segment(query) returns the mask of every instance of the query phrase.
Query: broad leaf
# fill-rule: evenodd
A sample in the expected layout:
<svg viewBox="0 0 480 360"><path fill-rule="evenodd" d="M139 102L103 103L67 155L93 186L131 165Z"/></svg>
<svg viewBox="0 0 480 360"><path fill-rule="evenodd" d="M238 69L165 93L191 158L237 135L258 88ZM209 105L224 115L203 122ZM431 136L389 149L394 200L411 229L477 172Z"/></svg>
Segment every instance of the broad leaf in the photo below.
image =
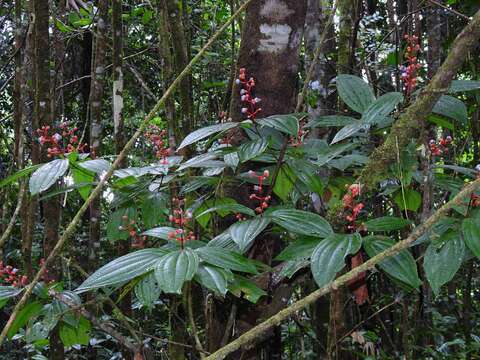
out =
<svg viewBox="0 0 480 360"><path fill-rule="evenodd" d="M467 246L477 258L480 258L480 218L468 218L463 220L462 225L462 229L463 237Z"/></svg>
<svg viewBox="0 0 480 360"><path fill-rule="evenodd" d="M11 286L0 286L0 300L3 300L11 298L16 296L22 292L24 290L23 289Z"/></svg>
<svg viewBox="0 0 480 360"><path fill-rule="evenodd" d="M360 131L363 130L367 130L369 127L369 125L365 123L358 121L358 122L344 127L337 132L331 143L331 145L332 145L356 134Z"/></svg>
<svg viewBox="0 0 480 360"><path fill-rule="evenodd" d="M333 231L329 223L323 218L317 214L295 209L278 209L280 210L275 210L268 214L273 222L291 232L304 235L313 236L324 238L332 234Z"/></svg>
<svg viewBox="0 0 480 360"><path fill-rule="evenodd" d="M407 188L403 191L399 190L394 197L395 204L396 203L400 210L409 210L415 212L417 211L421 204L422 200L421 194L417 191L413 189Z"/></svg>
<svg viewBox="0 0 480 360"><path fill-rule="evenodd" d="M90 193L94 179L94 175L89 172L72 166L71 172L75 185L79 186L77 189L82 198L85 200L87 199Z"/></svg>
<svg viewBox="0 0 480 360"><path fill-rule="evenodd" d="M153 307L155 302L160 298L161 290L157 283L156 277L153 272L146 275L139 283L135 285L134 291L137 298L143 306L149 308Z"/></svg>
<svg viewBox="0 0 480 360"><path fill-rule="evenodd" d="M229 233L234 242L237 244L242 252L248 249L257 236L269 225L270 221L271 220L264 217L259 217L249 220L241 221L234 223L229 229Z"/></svg>
<svg viewBox="0 0 480 360"><path fill-rule="evenodd" d="M413 288L417 288L421 283L421 282L418 276L416 263L413 257L408 250L403 250L396 255L388 257L380 262L378 266L390 276ZM395 241L385 237L375 236L369 236L364 238L364 248L369 257L373 257L391 247L395 245Z"/></svg>
<svg viewBox="0 0 480 360"><path fill-rule="evenodd" d="M186 248L185 249L171 252L165 255L159 260L157 262L154 270L158 285L165 293L172 293L181 294L182 288L185 281L190 281L198 270L199 260L198 256L192 249Z"/></svg>
<svg viewBox="0 0 480 360"><path fill-rule="evenodd" d="M167 250L162 248L154 248L150 249L145 249L133 252L118 258L100 268L84 281L75 291L79 293L98 288L115 285L131 280L136 277L144 274L152 270L156 262L164 256L167 252Z"/></svg>
<svg viewBox="0 0 480 360"><path fill-rule="evenodd" d="M167 197L160 193L153 193L148 196L143 202L141 207L142 219L144 224L146 228L151 228L159 224L160 221L167 215L169 210L167 206Z"/></svg>
<svg viewBox="0 0 480 360"><path fill-rule="evenodd" d="M201 260L224 269L228 269L236 271L250 273L254 274L258 272L254 264L247 258L235 252L227 250L223 248L211 246L206 246L195 250Z"/></svg>
<svg viewBox="0 0 480 360"><path fill-rule="evenodd" d="M411 224L409 220L397 217L393 217L385 216L387 217L382 217L369 220L364 223L368 231L376 232L399 230Z"/></svg>
<svg viewBox="0 0 480 360"><path fill-rule="evenodd" d="M171 232L176 230L175 228L171 227L158 227L146 231L141 234L142 235L149 236L166 240L169 240L168 234Z"/></svg>
<svg viewBox="0 0 480 360"><path fill-rule="evenodd" d="M293 189L296 178L295 173L291 170L289 166L284 164L280 167L273 189L274 194L284 201L288 200L289 195Z"/></svg>
<svg viewBox="0 0 480 360"><path fill-rule="evenodd" d="M321 116L312 121L305 126L309 128L314 127L340 127L354 124L359 122L359 120L351 117L338 115L330 115L326 116Z"/></svg>
<svg viewBox="0 0 480 360"><path fill-rule="evenodd" d="M197 272L195 276L195 280L207 288L223 296L227 293L228 289L228 285L229 281L233 280L233 274L227 270L218 267L207 265L200 265Z"/></svg>
<svg viewBox="0 0 480 360"><path fill-rule="evenodd" d="M450 281L454 276L462 264L465 253L465 245L459 234L456 232L450 232L443 236L445 243L440 249L434 244L430 244L426 250L423 265L427 279L433 289L434 293L438 295L441 286Z"/></svg>
<svg viewBox="0 0 480 360"><path fill-rule="evenodd" d="M460 122L461 124L466 125L468 121L468 117L466 105L460 100L454 97L448 95L444 95L440 97L440 98L433 108L432 112L451 118Z"/></svg>
<svg viewBox="0 0 480 360"><path fill-rule="evenodd" d="M36 164L38 165L33 165L20 170L0 181L0 188L9 184L13 182L18 179L28 175L43 165L44 164Z"/></svg>
<svg viewBox="0 0 480 360"><path fill-rule="evenodd" d="M240 146L238 150L238 154L239 158L242 163L255 158L261 154L266 150L268 145L268 141L264 138L260 138L260 139L244 143Z"/></svg>
<svg viewBox="0 0 480 360"><path fill-rule="evenodd" d="M299 129L299 120L295 114L287 114L285 115L274 115L269 117L256 120L257 124L275 129L281 132L288 134L292 136L297 136Z"/></svg>
<svg viewBox="0 0 480 360"><path fill-rule="evenodd" d="M65 347L71 347L75 345L89 345L90 336L91 324L86 318L82 316L79 320L77 326L74 327L63 322L60 328L59 334L62 342Z"/></svg>
<svg viewBox="0 0 480 360"><path fill-rule="evenodd" d="M98 174L102 174L103 172L107 172L111 166L109 162L103 159L95 159L93 160L89 160L82 162L77 163L77 165L87 170Z"/></svg>
<svg viewBox="0 0 480 360"><path fill-rule="evenodd" d="M187 146L199 141L216 133L228 130L238 126L240 124L236 123L228 122L230 123L222 123L205 127L197 130L193 132L186 136L178 148L179 150Z"/></svg>
<svg viewBox="0 0 480 360"><path fill-rule="evenodd" d="M356 76L344 74L339 74L336 79L337 89L340 97L350 108L359 113L364 113L371 104L375 101L375 97L371 88L367 83L360 78Z"/></svg>
<svg viewBox="0 0 480 360"><path fill-rule="evenodd" d="M347 255L357 253L361 246L361 238L356 234L351 236L340 234L331 234L317 245L311 256L311 271L318 286L321 287L331 282L339 271L342 270L345 265L345 258Z"/></svg>
<svg viewBox="0 0 480 360"><path fill-rule="evenodd" d="M228 289L233 294L238 297L242 296L250 302L255 303L263 296L268 295L265 291L257 286L254 282L244 277L239 275L235 275L233 282L229 284Z"/></svg>
<svg viewBox="0 0 480 360"><path fill-rule="evenodd" d="M64 175L68 168L69 163L67 159L57 159L45 164L35 171L32 175L29 182L29 188L32 195L37 194L50 188L58 179Z"/></svg>
<svg viewBox="0 0 480 360"><path fill-rule="evenodd" d="M19 329L26 325L29 321L37 316L41 312L42 308L42 304L39 302L31 302L22 308L14 320L7 334L8 338L10 339L17 333Z"/></svg>
<svg viewBox="0 0 480 360"><path fill-rule="evenodd" d="M390 114L401 101L403 101L403 94L396 92L390 92L383 95L373 102L366 110L362 117L361 122L367 124L376 124L382 121L386 116Z"/></svg>
<svg viewBox="0 0 480 360"><path fill-rule="evenodd" d="M312 237L303 237L299 239L293 241L274 259L281 261L290 260L294 260L300 258L309 258L315 248L319 243L320 239Z"/></svg>
<svg viewBox="0 0 480 360"><path fill-rule="evenodd" d="M198 218L212 212L218 212L222 217L222 214L235 213L239 213L251 216L255 216L255 212L251 209L243 205L239 204L221 204L223 205L218 205L210 208L204 211L197 215L196 214L196 218Z"/></svg>
<svg viewBox="0 0 480 360"><path fill-rule="evenodd" d="M181 171L188 168L212 168L225 167L226 165L224 162L217 160L218 154L214 153L204 153L206 154L201 154L190 159L181 165L176 171Z"/></svg>
<svg viewBox="0 0 480 360"><path fill-rule="evenodd" d="M480 81L470 80L453 80L450 85L448 92L451 93L464 92L468 91L472 91L480 89Z"/></svg>
<svg viewBox="0 0 480 360"><path fill-rule="evenodd" d="M113 212L110 216L110 218L107 224L107 238L111 241L125 240L129 238L129 233L124 227L128 225L132 221L136 221L136 208L131 207L119 209ZM127 220L122 219L126 216Z"/></svg>

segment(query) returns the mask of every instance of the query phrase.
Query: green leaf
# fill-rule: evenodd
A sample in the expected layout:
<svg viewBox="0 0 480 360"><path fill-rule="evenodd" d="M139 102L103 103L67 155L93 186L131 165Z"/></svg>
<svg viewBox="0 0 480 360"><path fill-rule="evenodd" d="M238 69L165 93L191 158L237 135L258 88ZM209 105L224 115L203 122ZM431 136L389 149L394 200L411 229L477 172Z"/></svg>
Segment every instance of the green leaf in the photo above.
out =
<svg viewBox="0 0 480 360"><path fill-rule="evenodd" d="M361 122L368 124L377 124L393 111L398 104L403 101L403 95L398 92L390 92L383 95L373 102L366 110L362 116Z"/></svg>
<svg viewBox="0 0 480 360"><path fill-rule="evenodd" d="M394 198L395 203L396 203L400 210L409 210L415 212L418 210L421 204L422 200L421 194L413 189L408 188L404 189L405 199L401 190L397 192Z"/></svg>
<svg viewBox="0 0 480 360"><path fill-rule="evenodd" d="M480 81L470 80L453 80L450 85L448 92L451 93L463 92L472 91L480 89Z"/></svg>
<svg viewBox="0 0 480 360"><path fill-rule="evenodd" d="M160 221L165 217L168 210L167 205L167 197L160 193L153 193L148 196L143 202L141 208L142 219L144 224L146 228L151 228L159 224Z"/></svg>
<svg viewBox="0 0 480 360"><path fill-rule="evenodd" d="M108 171L110 167L111 166L109 162L103 159L96 159L92 160L89 160L77 163L77 165L78 165L84 169L85 169L94 173L101 174Z"/></svg>
<svg viewBox="0 0 480 360"><path fill-rule="evenodd" d="M35 171L32 175L30 179L29 184L30 191L32 195L37 194L50 188L58 179L64 175L68 168L69 163L67 159L57 159L45 164Z"/></svg>
<svg viewBox="0 0 480 360"><path fill-rule="evenodd" d="M230 123L222 123L209 126L199 129L193 132L186 136L180 145L177 150L179 150L187 146L199 141L216 133L228 130L238 126L238 123L228 122Z"/></svg>
<svg viewBox="0 0 480 360"><path fill-rule="evenodd" d="M176 171L181 171L188 168L208 168L225 167L226 165L224 162L217 160L216 161L218 154L214 153L204 153L206 154L201 154L190 159L181 165Z"/></svg>
<svg viewBox="0 0 480 360"><path fill-rule="evenodd" d="M306 125L307 128L316 127L340 127L354 124L359 122L359 120L351 117L338 115L330 115L326 116L321 116L312 121Z"/></svg>
<svg viewBox="0 0 480 360"><path fill-rule="evenodd" d="M76 293L79 293L98 288L116 285L131 280L136 277L144 274L150 271L154 268L156 262L169 252L163 248L153 248L151 249L145 249L133 252L113 260L96 271L90 276L76 289Z"/></svg>
<svg viewBox="0 0 480 360"><path fill-rule="evenodd" d="M395 230L399 230L411 224L409 220L397 217L393 217L385 216L387 217L382 217L369 220L364 223L368 231L375 232L391 231Z"/></svg>
<svg viewBox="0 0 480 360"><path fill-rule="evenodd" d="M252 281L244 277L239 275L235 275L233 282L229 284L228 289L233 294L238 297L244 296L244 298L251 302L255 304L262 296L266 296L268 294L264 290L260 288Z"/></svg>
<svg viewBox="0 0 480 360"><path fill-rule="evenodd" d="M247 161L253 159L261 154L266 150L268 145L268 141L264 138L258 138L260 139L248 142L241 145L238 150L238 154L239 158L242 163Z"/></svg>
<svg viewBox="0 0 480 360"><path fill-rule="evenodd" d="M357 235L351 236L340 234L332 234L317 244L312 254L311 259L311 271L318 286L321 287L331 282L339 271L343 269L345 265L345 258L347 255L357 253L361 246L361 238Z"/></svg>
<svg viewBox="0 0 480 360"><path fill-rule="evenodd" d="M110 216L110 218L107 224L107 238L111 241L125 240L129 238L129 234L128 230L123 229L126 226L133 220L134 222L136 219L136 209L131 207L129 208L124 208L114 211ZM129 219L123 220L124 215Z"/></svg>
<svg viewBox="0 0 480 360"><path fill-rule="evenodd" d="M462 229L463 237L467 246L477 258L480 258L480 218L468 218L463 220L462 225Z"/></svg>
<svg viewBox="0 0 480 360"><path fill-rule="evenodd" d="M287 114L285 115L274 115L269 117L256 120L257 124L275 129L281 132L288 134L292 136L297 136L299 129L299 125L298 114Z"/></svg>
<svg viewBox="0 0 480 360"><path fill-rule="evenodd" d="M151 229L144 232L141 235L149 236L166 240L170 240L168 236L169 233L176 230L175 228L171 227L158 227Z"/></svg>
<svg viewBox="0 0 480 360"><path fill-rule="evenodd" d="M274 259L279 261L292 260L300 258L309 258L315 248L319 243L320 239L312 237L303 237L299 239L293 241Z"/></svg>
<svg viewBox="0 0 480 360"><path fill-rule="evenodd" d="M28 175L43 165L44 164L38 164L36 165L30 166L18 171L15 173L0 181L0 188L7 185L12 183L16 180L20 178Z"/></svg>
<svg viewBox="0 0 480 360"><path fill-rule="evenodd" d="M237 244L242 252L248 249L257 236L269 225L270 219L263 217L259 217L249 220L241 221L234 223L229 229L229 233L234 242Z"/></svg>
<svg viewBox="0 0 480 360"><path fill-rule="evenodd" d="M16 296L22 292L24 290L23 289L11 286L0 286L0 300L3 300L11 298Z"/></svg>
<svg viewBox="0 0 480 360"><path fill-rule="evenodd" d="M458 232L450 232L443 236L445 243L439 250L434 244L430 244L426 250L423 265L427 279L436 295L439 294L440 287L451 280L462 264L465 253L465 245Z"/></svg>
<svg viewBox="0 0 480 360"><path fill-rule="evenodd" d="M251 209L243 205L239 204L221 204L223 205L218 205L210 208L204 211L197 215L196 214L196 218L198 218L212 212L218 212L222 217L222 214L224 214L223 216L230 213L239 213L251 216L255 216L255 212Z"/></svg>
<svg viewBox="0 0 480 360"><path fill-rule="evenodd" d="M466 105L460 100L454 97L448 95L444 95L440 97L440 98L433 108L432 112L451 118L460 122L461 124L466 125L468 122L468 118Z"/></svg>
<svg viewBox="0 0 480 360"><path fill-rule="evenodd" d="M43 305L39 302L34 301L28 304L22 309L20 311L17 316L14 320L6 336L11 340L13 336L17 333L19 329L26 325L29 321L37 316L41 312Z"/></svg>
<svg viewBox="0 0 480 360"><path fill-rule="evenodd" d="M61 324L59 332L60 338L62 342L65 347L71 347L75 345L88 345L90 339L91 323L83 316L79 319L77 327L74 327L68 324L64 323Z"/></svg>
<svg viewBox="0 0 480 360"><path fill-rule="evenodd" d="M185 281L190 281L198 270L199 260L198 256L192 249L186 248L185 249L172 252L165 255L156 263L154 271L155 271L155 276L158 284L163 291L167 293L172 293L181 294L182 288Z"/></svg>
<svg viewBox="0 0 480 360"><path fill-rule="evenodd" d="M77 189L82 198L85 200L87 199L89 195L92 188L92 184L94 180L94 175L86 171L83 171L72 166L71 172L75 185L84 185L77 188Z"/></svg>
<svg viewBox="0 0 480 360"><path fill-rule="evenodd" d="M421 282L418 276L416 263L413 257L408 250L403 250L396 255L387 258L381 261L378 266L390 276L413 288L417 288L421 283ZM388 238L377 236L369 236L364 238L364 248L369 257L373 257L387 249L395 245L395 241Z"/></svg>
<svg viewBox="0 0 480 360"><path fill-rule="evenodd" d="M356 76L344 74L339 74L336 79L337 89L340 97L350 108L359 113L364 113L371 104L375 101L375 97L371 88L367 83L360 78Z"/></svg>
<svg viewBox="0 0 480 360"><path fill-rule="evenodd" d="M142 305L150 309L154 306L154 302L158 300L161 294L161 290L158 284L155 276L153 272L146 275L140 282L135 285L134 291L137 298Z"/></svg>
<svg viewBox="0 0 480 360"><path fill-rule="evenodd" d="M229 271L218 267L207 265L200 265L194 279L202 285L207 288L223 296L227 293L228 289L228 285L229 281L233 280L233 274Z"/></svg>
<svg viewBox="0 0 480 360"><path fill-rule="evenodd" d="M201 260L224 269L227 269L236 271L249 273L256 274L257 270L254 264L247 258L235 252L227 250L223 248L212 246L206 246L195 250Z"/></svg>
<svg viewBox="0 0 480 360"><path fill-rule="evenodd" d="M360 131L363 130L367 130L369 127L369 125L359 121L358 122L350 125L345 126L337 132L331 143L331 145L332 145L352 136L356 134Z"/></svg>
<svg viewBox="0 0 480 360"><path fill-rule="evenodd" d="M327 237L333 233L333 231L329 223L323 218L317 214L295 209L278 209L280 210L275 210L268 214L273 222L291 232L299 234L323 238Z"/></svg>
<svg viewBox="0 0 480 360"><path fill-rule="evenodd" d="M284 201L287 201L288 197L291 192L293 188L296 177L295 173L291 170L289 166L285 164L280 167L276 180L275 178L275 183L273 189L274 194Z"/></svg>

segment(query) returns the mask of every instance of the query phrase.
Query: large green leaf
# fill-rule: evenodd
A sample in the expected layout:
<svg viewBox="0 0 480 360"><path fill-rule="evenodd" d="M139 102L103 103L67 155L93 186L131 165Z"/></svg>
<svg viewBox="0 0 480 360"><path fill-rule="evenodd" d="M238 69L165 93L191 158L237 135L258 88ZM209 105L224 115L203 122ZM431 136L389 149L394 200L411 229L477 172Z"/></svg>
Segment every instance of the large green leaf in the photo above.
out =
<svg viewBox="0 0 480 360"><path fill-rule="evenodd" d="M101 174L108 171L110 167L111 166L109 162L103 159L92 159L94 160L89 160L77 163L77 165L85 169L94 173Z"/></svg>
<svg viewBox="0 0 480 360"><path fill-rule="evenodd" d="M368 129L369 125L363 122L357 121L359 122L351 124L345 126L337 132L331 143L331 145L332 145L352 136L358 133L359 131Z"/></svg>
<svg viewBox="0 0 480 360"><path fill-rule="evenodd" d="M238 297L243 297L249 301L255 303L263 296L268 295L265 291L259 287L251 280L245 277L239 275L235 275L233 281L228 285L228 289L233 294Z"/></svg>
<svg viewBox="0 0 480 360"><path fill-rule="evenodd" d="M360 122L359 120L351 117L339 115L329 115L327 116L321 116L310 122L305 126L308 127L340 127L349 125Z"/></svg>
<svg viewBox="0 0 480 360"><path fill-rule="evenodd" d="M235 252L227 250L223 248L211 246L206 246L195 250L201 260L224 269L229 269L231 270L256 274L257 270L254 264L247 258Z"/></svg>
<svg viewBox="0 0 480 360"><path fill-rule="evenodd" d="M463 237L467 246L477 258L480 258L480 218L468 218L463 220L462 225L462 229Z"/></svg>
<svg viewBox="0 0 480 360"><path fill-rule="evenodd" d="M292 136L297 136L299 129L299 122L298 117L294 114L288 114L284 115L274 115L269 117L256 120L257 124L275 129L281 132L288 134Z"/></svg>
<svg viewBox="0 0 480 360"><path fill-rule="evenodd" d="M222 214L234 213L238 213L245 214L251 216L255 216L255 212L251 209L243 205L234 203L232 204L225 204L217 205L199 213L196 217L197 218L201 217L209 213L214 212L218 212L222 217Z"/></svg>
<svg viewBox="0 0 480 360"><path fill-rule="evenodd" d="M323 218L317 214L305 211L294 209L279 209L271 212L267 215L272 219L273 222L291 232L310 236L314 236L324 238L332 234L333 231L329 223Z"/></svg>
<svg viewBox="0 0 480 360"><path fill-rule="evenodd" d="M179 167L176 171L181 171L190 168L212 168L225 167L226 165L224 162L217 160L219 154L215 153L204 153L206 154L201 154L192 158L188 160Z"/></svg>
<svg viewBox="0 0 480 360"><path fill-rule="evenodd" d="M129 232L123 228L127 225L132 221L136 221L136 209L132 207L119 209L113 212L110 216L110 218L107 224L107 237L110 241L125 240L129 238ZM127 216L127 220L123 220L123 216Z"/></svg>
<svg viewBox="0 0 480 360"><path fill-rule="evenodd" d="M75 345L89 345L91 327L90 323L87 319L82 316L79 320L77 326L74 327L66 323L62 323L60 327L59 335L62 342L65 347L71 347Z"/></svg>
<svg viewBox="0 0 480 360"><path fill-rule="evenodd" d="M339 74L336 79L337 89L340 97L350 108L359 113L364 113L371 104L375 101L375 97L371 88L367 83L360 78L356 76L344 74Z"/></svg>
<svg viewBox="0 0 480 360"><path fill-rule="evenodd" d="M472 91L480 89L480 81L470 80L453 80L450 85L448 92L451 93L461 92Z"/></svg>
<svg viewBox="0 0 480 360"><path fill-rule="evenodd" d="M68 168L69 163L67 159L57 159L45 164L36 170L32 175L29 181L29 188L32 195L37 194L50 188L58 179L64 175Z"/></svg>
<svg viewBox="0 0 480 360"><path fill-rule="evenodd" d="M242 252L249 248L249 247L257 236L269 225L270 219L263 217L259 217L249 220L241 221L234 223L229 229L229 233L234 242L237 244Z"/></svg>
<svg viewBox="0 0 480 360"><path fill-rule="evenodd" d="M151 229L144 232L141 235L149 236L166 240L169 240L168 234L171 232L176 230L175 228L171 227L158 227Z"/></svg>
<svg viewBox="0 0 480 360"><path fill-rule="evenodd" d="M426 250L423 264L426 276L434 292L438 295L440 287L452 279L462 264L465 253L465 244L461 238L459 233L455 232L449 232L442 236L444 243L440 249L434 244L430 244Z"/></svg>
<svg viewBox="0 0 480 360"><path fill-rule="evenodd" d="M444 95L440 97L440 98L433 108L432 112L451 118L458 121L462 124L466 125L468 121L468 117L466 105L460 100L454 97L448 95Z"/></svg>
<svg viewBox="0 0 480 360"><path fill-rule="evenodd" d="M281 261L290 260L294 260L300 258L309 258L315 248L319 243L320 239L313 237L303 237L299 239L293 241L274 259Z"/></svg>
<svg viewBox="0 0 480 360"><path fill-rule="evenodd" d="M258 140L254 140L249 142L247 142L241 145L238 150L238 154L239 158L242 163L255 158L263 153L267 149L268 143L267 139L263 138L259 138Z"/></svg>
<svg viewBox="0 0 480 360"><path fill-rule="evenodd" d="M422 200L421 194L417 191L409 188L405 188L403 192L399 190L394 197L395 204L396 203L400 210L409 210L415 212L417 211L421 204Z"/></svg>
<svg viewBox="0 0 480 360"><path fill-rule="evenodd" d="M369 220L364 223L368 231L377 232L399 230L411 224L411 221L402 218L386 216L387 217L382 217Z"/></svg>
<svg viewBox="0 0 480 360"><path fill-rule="evenodd" d="M168 200L166 196L160 193L152 193L144 199L143 203L142 201L141 211L143 223L146 228L151 228L159 224L159 223L167 214L169 210L167 206L167 202Z"/></svg>
<svg viewBox="0 0 480 360"><path fill-rule="evenodd" d="M201 264L199 267L197 272L195 276L195 280L207 288L223 296L227 293L228 289L228 284L233 278L233 274L228 270L223 269L215 266L205 265Z"/></svg>
<svg viewBox="0 0 480 360"><path fill-rule="evenodd" d="M373 102L366 110L362 116L361 122L368 124L376 124L383 120L386 116L390 114L401 101L403 101L403 95L398 92L390 92L383 95Z"/></svg>
<svg viewBox="0 0 480 360"><path fill-rule="evenodd" d="M92 188L92 184L94 180L94 176L91 172L76 168L72 166L71 172L75 185L79 186L77 189L82 198L86 200L88 197Z"/></svg>
<svg viewBox="0 0 480 360"><path fill-rule="evenodd" d="M148 308L152 308L155 302L160 298L161 290L158 284L154 273L153 272L146 275L140 282L135 285L134 291L137 298L143 306Z"/></svg>
<svg viewBox="0 0 480 360"><path fill-rule="evenodd" d="M198 270L199 257L192 249L186 248L185 249L171 252L163 256L156 264L154 270L158 285L164 292L180 294L185 281L190 281Z"/></svg>
<svg viewBox="0 0 480 360"><path fill-rule="evenodd" d="M280 168L277 176L275 182L273 189L274 194L284 201L288 201L287 200L294 186L294 183L297 177L295 173L291 170L289 166L284 163Z"/></svg>
<svg viewBox="0 0 480 360"><path fill-rule="evenodd" d="M421 282L418 276L416 263L413 257L408 250L403 250L396 255L386 258L379 263L379 267L389 275L407 285L416 288L421 284ZM395 245L395 241L385 237L375 236L369 236L364 238L364 248L369 257L373 257L387 249Z"/></svg>
<svg viewBox="0 0 480 360"><path fill-rule="evenodd" d="M334 279L336 274L345 267L345 258L347 255L356 253L360 249L362 241L360 237L356 234L350 236L342 234L332 234L316 245L311 257L311 271L318 286L321 287L329 283Z"/></svg>
<svg viewBox="0 0 480 360"><path fill-rule="evenodd" d="M23 289L11 286L0 286L0 300L8 299L16 296L21 293Z"/></svg>
<svg viewBox="0 0 480 360"><path fill-rule="evenodd" d="M186 136L178 148L179 150L185 147L201 140L207 137L216 133L228 130L238 126L240 123L234 123L231 122L227 123L222 123L205 127L197 130L193 132Z"/></svg>
<svg viewBox="0 0 480 360"><path fill-rule="evenodd" d="M147 272L151 271L154 267L156 262L160 260L168 251L162 248L154 248L150 249L145 249L133 252L118 258L110 262L99 269L86 279L75 291L79 293L98 288L115 285L128 281Z"/></svg>
<svg viewBox="0 0 480 360"><path fill-rule="evenodd" d="M39 302L35 301L28 304L22 308L14 320L7 334L8 338L10 339L17 333L19 329L26 325L29 321L37 316L41 312L43 305Z"/></svg>

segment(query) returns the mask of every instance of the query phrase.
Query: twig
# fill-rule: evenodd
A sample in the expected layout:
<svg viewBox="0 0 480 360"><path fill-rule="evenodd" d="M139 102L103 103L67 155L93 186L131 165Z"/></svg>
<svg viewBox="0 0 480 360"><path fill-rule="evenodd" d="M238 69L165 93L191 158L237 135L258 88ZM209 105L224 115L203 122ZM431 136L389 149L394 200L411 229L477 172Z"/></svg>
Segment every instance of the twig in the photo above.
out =
<svg viewBox="0 0 480 360"><path fill-rule="evenodd" d="M198 351L199 351L200 356L201 360L205 358L205 354L204 356L205 351L199 338L194 316L193 312L192 301L192 288L191 284L188 285L187 298L187 306L188 316L193 335L196 345Z"/></svg>
<svg viewBox="0 0 480 360"><path fill-rule="evenodd" d="M18 199L16 207L8 225L5 231L2 235L0 239L0 255L3 251L3 248L7 239L12 231L19 213L21 209L23 202L26 187L26 183L22 183L18 196Z"/></svg>
<svg viewBox="0 0 480 360"><path fill-rule="evenodd" d="M240 15L253 0L246 0L229 20L220 27L217 31L177 77L152 109L146 116L136 131L132 136L104 176L85 201L69 224L51 252L46 259L44 263L35 275L32 281L27 287L22 297L16 305L5 326L0 334L0 346L4 341L6 336L21 309L26 303L32 294L34 288L48 267L59 254L64 244L74 232L76 228L92 201L100 195L103 187L113 174L115 170L123 161L127 154L132 148L150 122L156 115L184 78L191 72L193 67L203 56L207 50L230 25L233 20Z"/></svg>
<svg viewBox="0 0 480 360"><path fill-rule="evenodd" d="M454 9L448 7L442 4L435 0L426 0L433 4L446 10L447 11L452 13L468 21L470 20L470 18Z"/></svg>

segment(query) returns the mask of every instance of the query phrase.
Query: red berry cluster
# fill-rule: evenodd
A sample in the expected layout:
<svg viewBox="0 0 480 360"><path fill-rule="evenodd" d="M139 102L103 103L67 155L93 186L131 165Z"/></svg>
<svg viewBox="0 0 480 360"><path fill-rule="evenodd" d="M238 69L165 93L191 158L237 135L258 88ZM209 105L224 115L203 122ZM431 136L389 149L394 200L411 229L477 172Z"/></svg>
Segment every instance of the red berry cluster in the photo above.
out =
<svg viewBox="0 0 480 360"><path fill-rule="evenodd" d="M193 232L187 229L188 225L192 219L192 212L184 210L185 203L184 199L176 198L172 198L172 204L174 208L171 215L169 215L169 220L174 226L178 227L175 231L171 231L168 235L168 238L177 240L180 244L182 249L184 248L186 241L193 240L197 240Z"/></svg>
<svg viewBox="0 0 480 360"><path fill-rule="evenodd" d="M257 107L258 103L260 103L261 99L252 95L255 87L255 81L253 77L250 77L247 81L246 69L242 67L239 71L239 76L236 80L236 84L241 85L240 95L243 106L241 111L247 118L254 121L259 112L261 112L261 108Z"/></svg>
<svg viewBox="0 0 480 360"><path fill-rule="evenodd" d="M289 145L293 147L298 147L302 145L305 137L308 132L308 131L302 129L302 125L301 123L296 137L291 137L289 141Z"/></svg>
<svg viewBox="0 0 480 360"><path fill-rule="evenodd" d="M122 221L123 225L119 226L119 230L122 231L127 231L129 235L133 240L132 247L134 248L138 248L143 249L145 246L145 242L147 237L145 236L140 235L138 229L137 231L136 223L134 219L130 220L129 219L127 215L123 215L122 217Z"/></svg>
<svg viewBox="0 0 480 360"><path fill-rule="evenodd" d="M28 278L24 275L21 276L18 269L13 267L9 265L5 266L4 265L3 261L0 261L0 282L4 285L10 285L16 287L26 286L28 283Z"/></svg>
<svg viewBox="0 0 480 360"><path fill-rule="evenodd" d="M417 70L422 67L418 62L417 55L420 49L420 45L418 43L418 37L414 35L413 36L405 35L404 38L407 42L407 46L405 54L407 61L407 66L402 65L400 68L401 72L401 76L404 83L404 90L407 96L411 94L414 91L417 84Z"/></svg>
<svg viewBox="0 0 480 360"><path fill-rule="evenodd" d="M364 203L357 203L358 199L360 195L361 188L359 184L353 184L348 187L347 195L346 193L342 199L343 203L343 207L345 216L345 220L346 220L348 224L347 226L347 230L352 232L357 229L356 221L359 214L364 207Z"/></svg>
<svg viewBox="0 0 480 360"><path fill-rule="evenodd" d="M452 137L450 136L446 136L448 137L442 138L438 142L432 138L429 142L429 147L431 152L433 156L440 156L444 154L448 153L449 149L448 148L452 141Z"/></svg>
<svg viewBox="0 0 480 360"><path fill-rule="evenodd" d="M38 138L39 142L42 146L46 144L51 146L47 148L47 157L52 157L62 155L76 151L80 153L88 152L87 151L88 144L79 144L79 139L76 133L79 129L77 127L69 128L69 122L62 122L59 126L59 131L51 135L49 134L51 129L50 126L44 126L40 129L37 129Z"/></svg>
<svg viewBox="0 0 480 360"><path fill-rule="evenodd" d="M150 142L153 146L155 151L155 156L160 160L162 165L168 165L168 161L167 157L172 154L172 150L169 146L168 138L168 134L167 130L161 130L155 125L150 125L149 130L145 134L146 137Z"/></svg>
<svg viewBox="0 0 480 360"><path fill-rule="evenodd" d="M268 208L271 197L270 195L263 196L263 186L264 182L270 175L268 170L266 170L260 175L255 172L250 170L248 174L252 177L258 178L258 185L254 185L253 189L254 193L250 194L249 199L252 201L258 201L259 205L255 209L256 213L260 214L264 212Z"/></svg>

